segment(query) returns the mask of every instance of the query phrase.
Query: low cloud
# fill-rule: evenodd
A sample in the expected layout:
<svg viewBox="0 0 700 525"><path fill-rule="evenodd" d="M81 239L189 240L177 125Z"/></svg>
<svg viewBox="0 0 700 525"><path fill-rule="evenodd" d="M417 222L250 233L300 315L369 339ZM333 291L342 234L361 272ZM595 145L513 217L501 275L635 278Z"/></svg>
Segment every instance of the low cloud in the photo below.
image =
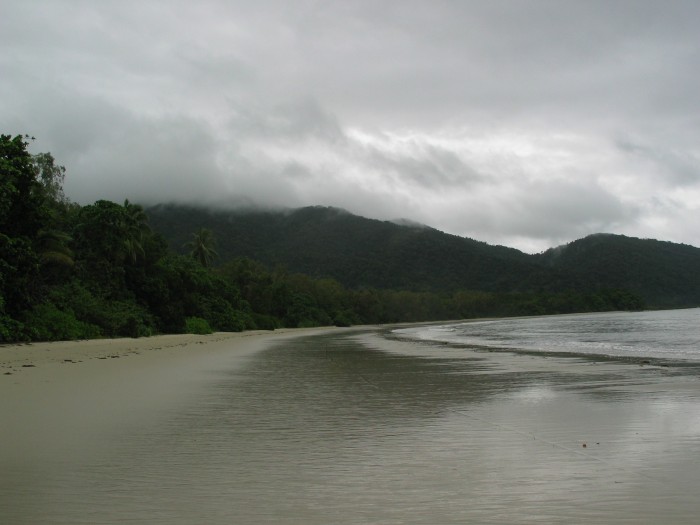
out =
<svg viewBox="0 0 700 525"><path fill-rule="evenodd" d="M632 160L640 163L656 178L658 182L666 185L683 187L700 185L700 151L676 149L669 149L660 144L652 146L626 139L617 141L617 145L621 151L630 156Z"/></svg>
<svg viewBox="0 0 700 525"><path fill-rule="evenodd" d="M682 0L663 6L653 1L587 2L470 3L382 2L322 3L304 0L296 3L210 0L194 3L165 1L25 2L11 0L2 8L0 53L0 117L8 132L36 135L33 151L49 151L67 168L66 193L81 204L101 198L149 203L167 200L232 206L242 203L286 207L318 204L339 206L360 214L383 219L408 218L460 235L535 251L600 230L700 244L700 236L692 226L700 194L697 106L700 57L695 20L700 16L700 4Z"/></svg>

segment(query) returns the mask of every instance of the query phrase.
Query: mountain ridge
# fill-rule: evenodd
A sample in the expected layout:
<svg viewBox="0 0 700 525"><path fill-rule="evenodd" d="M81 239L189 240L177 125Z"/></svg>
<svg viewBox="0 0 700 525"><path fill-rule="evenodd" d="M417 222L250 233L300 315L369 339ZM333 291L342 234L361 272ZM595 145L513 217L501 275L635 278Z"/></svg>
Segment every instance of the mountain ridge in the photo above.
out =
<svg viewBox="0 0 700 525"><path fill-rule="evenodd" d="M650 307L668 308L700 305L700 249L692 246L608 233L591 235L537 254L527 254L516 249L449 234L425 225L401 224L362 217L338 208L313 206L281 211L265 210L225 210L178 204L162 204L145 208L152 227L163 235L173 249L179 252L195 230L202 227L212 230L217 239L221 263L244 256L272 267L283 266L289 270L320 278L332 278L351 288L367 287L442 292L464 289L503 293L536 291L559 292L567 290L585 291L605 289L625 289L641 295Z"/></svg>

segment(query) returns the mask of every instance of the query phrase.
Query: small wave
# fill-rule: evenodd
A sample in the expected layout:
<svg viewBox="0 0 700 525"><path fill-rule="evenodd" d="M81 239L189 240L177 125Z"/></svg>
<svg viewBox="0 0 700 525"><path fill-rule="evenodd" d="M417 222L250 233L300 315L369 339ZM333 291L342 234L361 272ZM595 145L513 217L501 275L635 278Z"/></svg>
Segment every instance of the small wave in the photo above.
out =
<svg viewBox="0 0 700 525"><path fill-rule="evenodd" d="M608 355L612 357L658 358L663 359L700 361L700 309L631 313L606 313L502 319L462 323L451 325L422 326L393 330L396 334L422 341L428 341L484 347L518 349L530 352Z"/></svg>

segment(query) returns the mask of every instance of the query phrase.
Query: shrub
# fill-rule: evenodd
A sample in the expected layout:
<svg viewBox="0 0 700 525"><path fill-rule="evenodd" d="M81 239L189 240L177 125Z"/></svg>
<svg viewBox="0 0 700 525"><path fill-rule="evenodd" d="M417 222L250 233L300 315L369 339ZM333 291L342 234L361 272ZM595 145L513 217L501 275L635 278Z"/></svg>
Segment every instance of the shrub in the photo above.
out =
<svg viewBox="0 0 700 525"><path fill-rule="evenodd" d="M220 331L239 332L254 326L254 323L249 314L243 311L236 309L228 302L222 298L215 297L211 298L202 298L200 302L201 304L199 315L208 321L212 327Z"/></svg>
<svg viewBox="0 0 700 525"><path fill-rule="evenodd" d="M213 333L213 331L207 320L197 317L188 317L185 321L185 333L204 335Z"/></svg>
<svg viewBox="0 0 700 525"><path fill-rule="evenodd" d="M24 334L24 326L19 322L5 315L0 313L0 343L16 342L22 340L27 340L28 338L26 334Z"/></svg>
<svg viewBox="0 0 700 525"><path fill-rule="evenodd" d="M47 341L85 339L99 337L101 333L100 329L95 325L78 320L71 310L61 310L51 303L44 303L34 307L27 315L25 321L26 327L33 340L43 340Z"/></svg>
<svg viewBox="0 0 700 525"><path fill-rule="evenodd" d="M252 313L252 318L253 324L252 328L260 330L274 330L280 327L281 325L280 321L274 316L256 313Z"/></svg>
<svg viewBox="0 0 700 525"><path fill-rule="evenodd" d="M77 282L71 282L59 287L55 287L50 294L50 300L60 311L69 312L78 320L93 326L97 326L103 335L109 337L139 337L152 335L155 323L152 316L145 307L128 300L109 300L95 295L83 285Z"/></svg>
<svg viewBox="0 0 700 525"><path fill-rule="evenodd" d="M338 327L349 327L353 325L353 321L351 318L352 313L346 312L338 312L334 317L333 324Z"/></svg>

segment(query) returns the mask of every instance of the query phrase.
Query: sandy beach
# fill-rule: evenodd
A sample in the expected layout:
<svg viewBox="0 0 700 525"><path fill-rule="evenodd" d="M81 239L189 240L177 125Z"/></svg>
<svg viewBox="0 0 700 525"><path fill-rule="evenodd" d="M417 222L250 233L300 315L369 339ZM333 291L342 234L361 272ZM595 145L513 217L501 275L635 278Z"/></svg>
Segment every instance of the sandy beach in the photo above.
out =
<svg viewBox="0 0 700 525"><path fill-rule="evenodd" d="M123 383L133 385L133 396L143 396L142 386L147 385L149 390L156 390L157 381L170 371L174 378L183 367L196 368L218 358L229 366L281 339L338 330L332 327L303 329L280 329L273 331L221 332L206 335L174 334L140 338L123 338L52 342L38 342L26 344L0 346L0 409L11 412L29 412L41 408L27 405L35 400L45 400L61 390L70 389L78 396L95 394L88 392L96 383L101 382L103 392L111 381L119 391ZM128 393L120 392L120 399L127 404ZM167 387L159 390L161 397L169 396Z"/></svg>
<svg viewBox="0 0 700 525"><path fill-rule="evenodd" d="M97 359L106 360L140 356L148 358L165 358L182 356L183 352L190 355L194 352L213 352L220 351L223 345L228 351L235 347L241 349L292 334L301 335L322 332L332 328L314 328L310 329L280 329L273 331L220 332L207 335L177 334L138 338L124 338L50 342L37 342L22 344L0 346L0 374L14 376L10 382L15 384L22 383L30 377L23 373L33 368L44 368L48 366L52 371L55 365L78 364ZM5 380L0 386L9 383Z"/></svg>
<svg viewBox="0 0 700 525"><path fill-rule="evenodd" d="M74 453L79 449L92 447L94 433L106 435L128 424L138 425L156 413L175 407L211 378L207 375L219 369L232 370L240 367L252 356L274 343L288 338L337 331L333 327L198 335L187 334L163 335L144 338L121 338L6 345L0 347L0 432L0 464L14 463L18 458L32 457L36 460L54 460L57 456ZM8 468L0 476L2 482L8 482Z"/></svg>
<svg viewBox="0 0 700 525"><path fill-rule="evenodd" d="M610 360L483 351L385 337L385 327L327 328L34 344L0 347L0 522L13 524L220 523L266 524L389 523L691 523L700 510L695 493L700 477L693 463L700 450L700 381L694 371Z"/></svg>

